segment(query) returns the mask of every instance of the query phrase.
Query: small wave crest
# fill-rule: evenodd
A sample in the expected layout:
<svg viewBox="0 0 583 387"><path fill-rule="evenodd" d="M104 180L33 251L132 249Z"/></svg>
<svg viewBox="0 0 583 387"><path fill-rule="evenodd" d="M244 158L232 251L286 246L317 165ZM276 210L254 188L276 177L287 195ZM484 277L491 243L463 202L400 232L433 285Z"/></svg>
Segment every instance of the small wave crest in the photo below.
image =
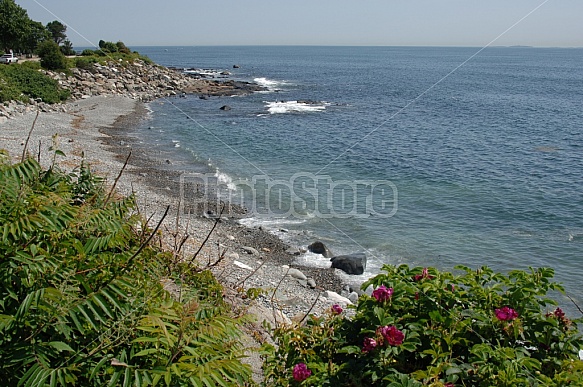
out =
<svg viewBox="0 0 583 387"><path fill-rule="evenodd" d="M185 74L195 76L204 77L217 78L215 77L230 75L230 73L226 71L222 70L214 69L207 69L192 68L188 69L184 69L183 72Z"/></svg>
<svg viewBox="0 0 583 387"><path fill-rule="evenodd" d="M270 114L298 113L311 112L320 112L325 110L330 104L325 102L309 101L277 101L273 102L266 102L266 106Z"/></svg>
<svg viewBox="0 0 583 387"><path fill-rule="evenodd" d="M289 84L285 81L281 81L271 80L264 77L257 77L259 78L254 78L254 82L258 84L260 86L262 86L268 89L268 91L276 91L281 90L282 85L283 86L287 85Z"/></svg>

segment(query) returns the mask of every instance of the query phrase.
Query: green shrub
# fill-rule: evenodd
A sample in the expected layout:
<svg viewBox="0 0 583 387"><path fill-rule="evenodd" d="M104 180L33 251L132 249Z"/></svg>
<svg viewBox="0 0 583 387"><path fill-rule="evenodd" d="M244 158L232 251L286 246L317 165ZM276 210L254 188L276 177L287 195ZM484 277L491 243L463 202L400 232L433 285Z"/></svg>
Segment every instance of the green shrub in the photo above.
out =
<svg viewBox="0 0 583 387"><path fill-rule="evenodd" d="M127 46L121 41L118 41L116 44L117 48L117 52L119 52L125 54L131 54L131 52Z"/></svg>
<svg viewBox="0 0 583 387"><path fill-rule="evenodd" d="M73 46L71 42L68 39L64 41L60 47L61 52L66 56L71 56L76 55L76 53Z"/></svg>
<svg viewBox="0 0 583 387"><path fill-rule="evenodd" d="M107 41L101 40L99 42L99 47L102 51L110 53L114 53L118 51L118 45L115 43Z"/></svg>
<svg viewBox="0 0 583 387"><path fill-rule="evenodd" d="M66 58L61 51L60 47L55 42L46 40L39 45L37 51L38 54L41 59L40 62L42 67L49 70L63 70L67 68L67 63Z"/></svg>
<svg viewBox="0 0 583 387"><path fill-rule="evenodd" d="M583 361L579 360L578 352L583 346L583 340L575 324L582 320L570 321L546 294L550 291L562 291L562 287L552 281L552 269L532 269L528 272L512 271L507 275L497 274L487 267L476 270L458 266L463 274L459 275L425 268L411 268L403 266L384 266L384 272L365 283L363 287L374 286L373 296L362 296L353 318L347 319L337 307L322 318L311 317L305 327L280 327L275 334L278 349L265 346L266 384L281 386L292 385L329 386L548 386L583 385Z"/></svg>
<svg viewBox="0 0 583 387"><path fill-rule="evenodd" d="M5 79L2 74L2 72L0 69L0 103L9 101L14 100L23 100L27 98L23 95L20 89L19 89L13 84Z"/></svg>
<svg viewBox="0 0 583 387"><path fill-rule="evenodd" d="M244 349L238 340L240 319L231 318L222 299L222 288L209 272L192 272L190 267L169 264L175 258L148 245L150 230L136 214L134 198L111 198L101 181L84 164L73 173L67 174L54 167L45 170L32 158L12 166L0 151L0 357L0 375L3 385L43 386L184 385L244 385L250 382L250 368L239 361ZM174 298L161 286L161 275L181 289L179 298Z"/></svg>
<svg viewBox="0 0 583 387"><path fill-rule="evenodd" d="M0 78L4 85L0 91L0 102L18 99L28 103L29 98L35 99L39 98L48 103L57 103L66 100L70 95L69 91L60 88L58 82L38 71L39 65L36 63L26 62L20 65L8 66L0 66Z"/></svg>
<svg viewBox="0 0 583 387"><path fill-rule="evenodd" d="M84 49L81 54L83 56L90 56L95 55L95 52L93 50L89 49Z"/></svg>
<svg viewBox="0 0 583 387"><path fill-rule="evenodd" d="M78 69L90 70L92 69L94 64L98 61L94 58L76 58L75 61L75 67L80 68Z"/></svg>

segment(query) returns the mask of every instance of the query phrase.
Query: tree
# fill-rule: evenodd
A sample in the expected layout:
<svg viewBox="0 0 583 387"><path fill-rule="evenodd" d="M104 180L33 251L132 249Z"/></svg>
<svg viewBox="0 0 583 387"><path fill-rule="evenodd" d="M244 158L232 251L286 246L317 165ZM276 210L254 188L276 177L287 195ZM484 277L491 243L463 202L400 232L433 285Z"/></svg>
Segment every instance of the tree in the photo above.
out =
<svg viewBox="0 0 583 387"><path fill-rule="evenodd" d="M57 43L50 40L48 40L41 43L38 48L38 54L42 60L40 62L42 67L49 70L58 70L65 69L67 66L66 59Z"/></svg>
<svg viewBox="0 0 583 387"><path fill-rule="evenodd" d="M29 24L29 32L24 43L23 52L27 54L33 53L41 42L52 39L49 33L45 27L41 22L33 21L31 20Z"/></svg>
<svg viewBox="0 0 583 387"><path fill-rule="evenodd" d="M73 47L73 45L68 39L64 41L60 48L61 52L65 55L75 55L76 53Z"/></svg>
<svg viewBox="0 0 583 387"><path fill-rule="evenodd" d="M46 28L49 32L51 34L52 38L55 43L60 44L67 38L66 32L67 26L61 23L61 22L54 20L56 21L49 22L46 27Z"/></svg>
<svg viewBox="0 0 583 387"><path fill-rule="evenodd" d="M32 22L25 9L16 4L14 0L0 0L0 47L7 51L11 49L18 51L23 49L28 35L30 26Z"/></svg>

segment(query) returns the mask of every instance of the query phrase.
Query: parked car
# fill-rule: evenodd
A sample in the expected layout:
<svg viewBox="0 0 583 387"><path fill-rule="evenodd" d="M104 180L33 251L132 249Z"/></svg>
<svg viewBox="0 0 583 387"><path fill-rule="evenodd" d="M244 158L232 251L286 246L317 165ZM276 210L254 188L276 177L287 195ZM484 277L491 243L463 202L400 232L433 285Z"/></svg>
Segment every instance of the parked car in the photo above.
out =
<svg viewBox="0 0 583 387"><path fill-rule="evenodd" d="M14 54L12 53L8 53L3 55L0 57L0 63L8 63L6 64L13 63L17 63L18 61L18 57L14 56Z"/></svg>

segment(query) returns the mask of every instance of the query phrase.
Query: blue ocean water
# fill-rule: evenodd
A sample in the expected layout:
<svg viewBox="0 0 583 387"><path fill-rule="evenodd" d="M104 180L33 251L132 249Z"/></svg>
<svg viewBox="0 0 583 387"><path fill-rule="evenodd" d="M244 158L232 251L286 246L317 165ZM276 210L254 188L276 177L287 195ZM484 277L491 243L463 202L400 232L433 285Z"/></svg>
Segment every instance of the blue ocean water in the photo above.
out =
<svg viewBox="0 0 583 387"><path fill-rule="evenodd" d="M226 181L257 181L261 175L281 184L270 191L272 200L257 199L257 211L265 216L256 216L247 222L290 231L281 235L297 245L320 238L336 253L366 251L370 259L366 275L374 275L384 263L430 266L451 270L458 263L473 267L488 265L499 271L545 266L555 268L557 280L565 285L568 295L583 306L583 149L583 49L488 48L478 53L478 48L360 47L141 47L137 49L162 65L228 70L234 79L259 82L270 90L243 97L215 97L204 100L194 96L158 100L150 104L152 116L136 134L163 157L175 159L178 165L198 171L206 163ZM290 180L310 191L321 177L325 189L309 195L298 207L291 203ZM333 209L333 217L314 204L323 192ZM327 265L312 254L299 259L306 264ZM567 298L561 298L562 305L574 315L579 314ZM369 182L358 197L357 182ZM290 208L298 211L299 217L284 217ZM327 182L340 182L336 190L325 188ZM229 112L218 109L229 104Z"/></svg>

